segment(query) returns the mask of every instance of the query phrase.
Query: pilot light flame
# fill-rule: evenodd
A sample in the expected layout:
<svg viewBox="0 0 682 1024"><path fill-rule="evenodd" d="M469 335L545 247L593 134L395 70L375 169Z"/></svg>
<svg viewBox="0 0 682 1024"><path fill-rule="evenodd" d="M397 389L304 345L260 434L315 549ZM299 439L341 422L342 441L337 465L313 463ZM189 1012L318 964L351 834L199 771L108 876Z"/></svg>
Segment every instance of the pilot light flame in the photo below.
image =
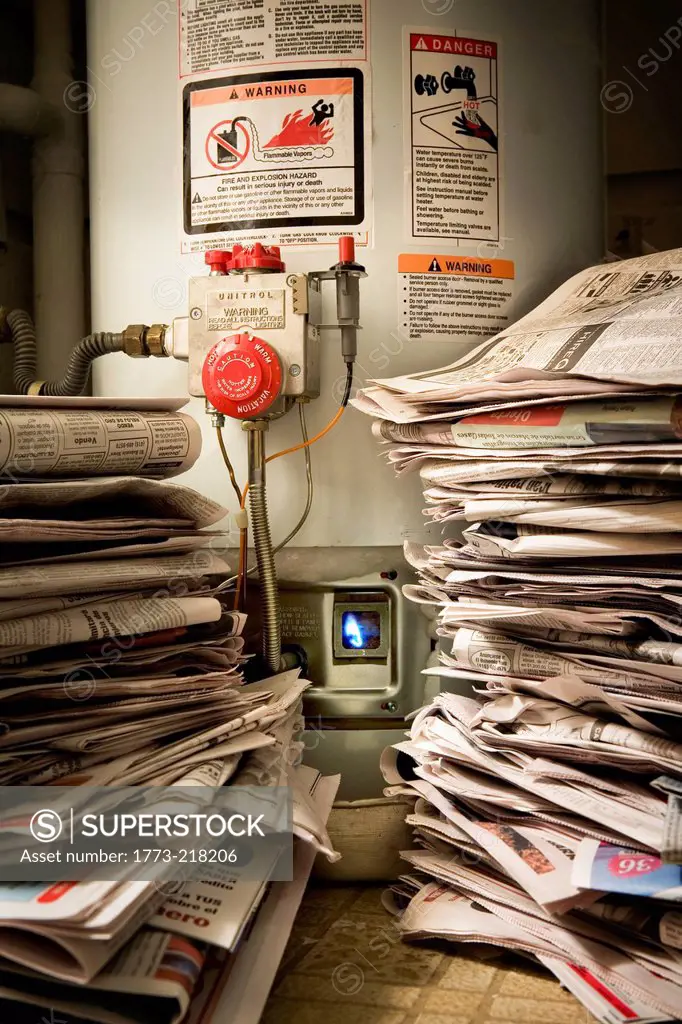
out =
<svg viewBox="0 0 682 1024"><path fill-rule="evenodd" d="M363 648L365 641L361 628L355 615L351 613L347 613L343 618L343 636L350 646L357 648Z"/></svg>

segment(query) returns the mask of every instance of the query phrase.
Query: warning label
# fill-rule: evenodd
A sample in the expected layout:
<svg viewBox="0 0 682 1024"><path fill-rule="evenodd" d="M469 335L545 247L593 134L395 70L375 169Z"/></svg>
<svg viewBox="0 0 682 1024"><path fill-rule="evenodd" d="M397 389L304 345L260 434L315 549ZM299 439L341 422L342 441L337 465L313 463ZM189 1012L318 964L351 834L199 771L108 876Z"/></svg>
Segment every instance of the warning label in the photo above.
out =
<svg viewBox="0 0 682 1024"><path fill-rule="evenodd" d="M210 292L207 303L207 331L234 331L246 327L257 329L277 329L285 327L285 292L281 289L267 290L227 289L223 292Z"/></svg>
<svg viewBox="0 0 682 1024"><path fill-rule="evenodd" d="M320 225L336 226L335 234L363 221L365 214L365 74L357 68L336 68L252 74L192 82L184 88L184 224L187 235L209 236L219 232L222 244L236 233L248 231L250 240L258 240L258 229L317 229ZM316 231L307 232L314 241Z"/></svg>
<svg viewBox="0 0 682 1024"><path fill-rule="evenodd" d="M402 328L409 340L485 339L505 328L510 320L510 305L513 297L514 263L510 260L446 255L405 253L398 256L399 286L399 304Z"/></svg>
<svg viewBox="0 0 682 1024"><path fill-rule="evenodd" d="M467 240L499 241L500 234L498 71L498 46L496 42L457 35L433 35L427 31L407 30L405 66L405 118L409 166L412 173L408 177L411 236L415 238L430 237Z"/></svg>
<svg viewBox="0 0 682 1024"><path fill-rule="evenodd" d="M366 0L201 0L196 2L180 4L180 76L225 70L236 66L279 63L304 59L308 63L333 59L367 60Z"/></svg>

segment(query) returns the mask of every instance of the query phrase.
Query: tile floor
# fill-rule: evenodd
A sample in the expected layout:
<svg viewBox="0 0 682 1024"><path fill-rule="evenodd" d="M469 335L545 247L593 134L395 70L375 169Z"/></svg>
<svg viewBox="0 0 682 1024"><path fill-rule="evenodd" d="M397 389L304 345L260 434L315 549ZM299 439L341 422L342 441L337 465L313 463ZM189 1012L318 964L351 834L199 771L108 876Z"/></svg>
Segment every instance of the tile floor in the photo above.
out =
<svg viewBox="0 0 682 1024"><path fill-rule="evenodd" d="M398 940L391 918L380 905L381 888L315 886L308 890L262 1019L262 1024L589 1024L595 1019L548 975L535 972L520 959L510 957L485 959L465 954L463 948L441 944L408 946Z"/></svg>

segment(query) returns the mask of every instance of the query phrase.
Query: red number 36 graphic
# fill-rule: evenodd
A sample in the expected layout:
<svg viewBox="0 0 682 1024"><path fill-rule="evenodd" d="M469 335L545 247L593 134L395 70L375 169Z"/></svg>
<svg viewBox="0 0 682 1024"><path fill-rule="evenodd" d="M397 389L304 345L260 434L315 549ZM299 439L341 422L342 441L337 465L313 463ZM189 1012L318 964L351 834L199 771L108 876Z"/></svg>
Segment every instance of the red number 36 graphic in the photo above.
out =
<svg viewBox="0 0 682 1024"><path fill-rule="evenodd" d="M654 871L662 866L662 861L657 857L652 855L628 853L620 853L610 859L608 863L608 867L611 874L621 877L629 877L649 873Z"/></svg>

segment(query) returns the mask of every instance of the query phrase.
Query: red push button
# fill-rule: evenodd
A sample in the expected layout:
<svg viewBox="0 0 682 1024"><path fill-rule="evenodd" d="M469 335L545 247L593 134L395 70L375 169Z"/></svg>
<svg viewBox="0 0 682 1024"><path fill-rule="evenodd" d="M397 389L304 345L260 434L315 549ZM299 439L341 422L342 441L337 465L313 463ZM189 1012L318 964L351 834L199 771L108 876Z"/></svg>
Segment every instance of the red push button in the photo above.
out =
<svg viewBox="0 0 682 1024"><path fill-rule="evenodd" d="M233 418L242 419L256 418L264 414L280 395L282 380L282 368L276 352L262 339L242 334L224 338L213 347L205 360L202 372L202 383L207 399L216 410Z"/></svg>
<svg viewBox="0 0 682 1024"><path fill-rule="evenodd" d="M221 274L226 274L231 260L232 254L231 250L206 250L204 258L206 263L210 268L211 272Z"/></svg>

